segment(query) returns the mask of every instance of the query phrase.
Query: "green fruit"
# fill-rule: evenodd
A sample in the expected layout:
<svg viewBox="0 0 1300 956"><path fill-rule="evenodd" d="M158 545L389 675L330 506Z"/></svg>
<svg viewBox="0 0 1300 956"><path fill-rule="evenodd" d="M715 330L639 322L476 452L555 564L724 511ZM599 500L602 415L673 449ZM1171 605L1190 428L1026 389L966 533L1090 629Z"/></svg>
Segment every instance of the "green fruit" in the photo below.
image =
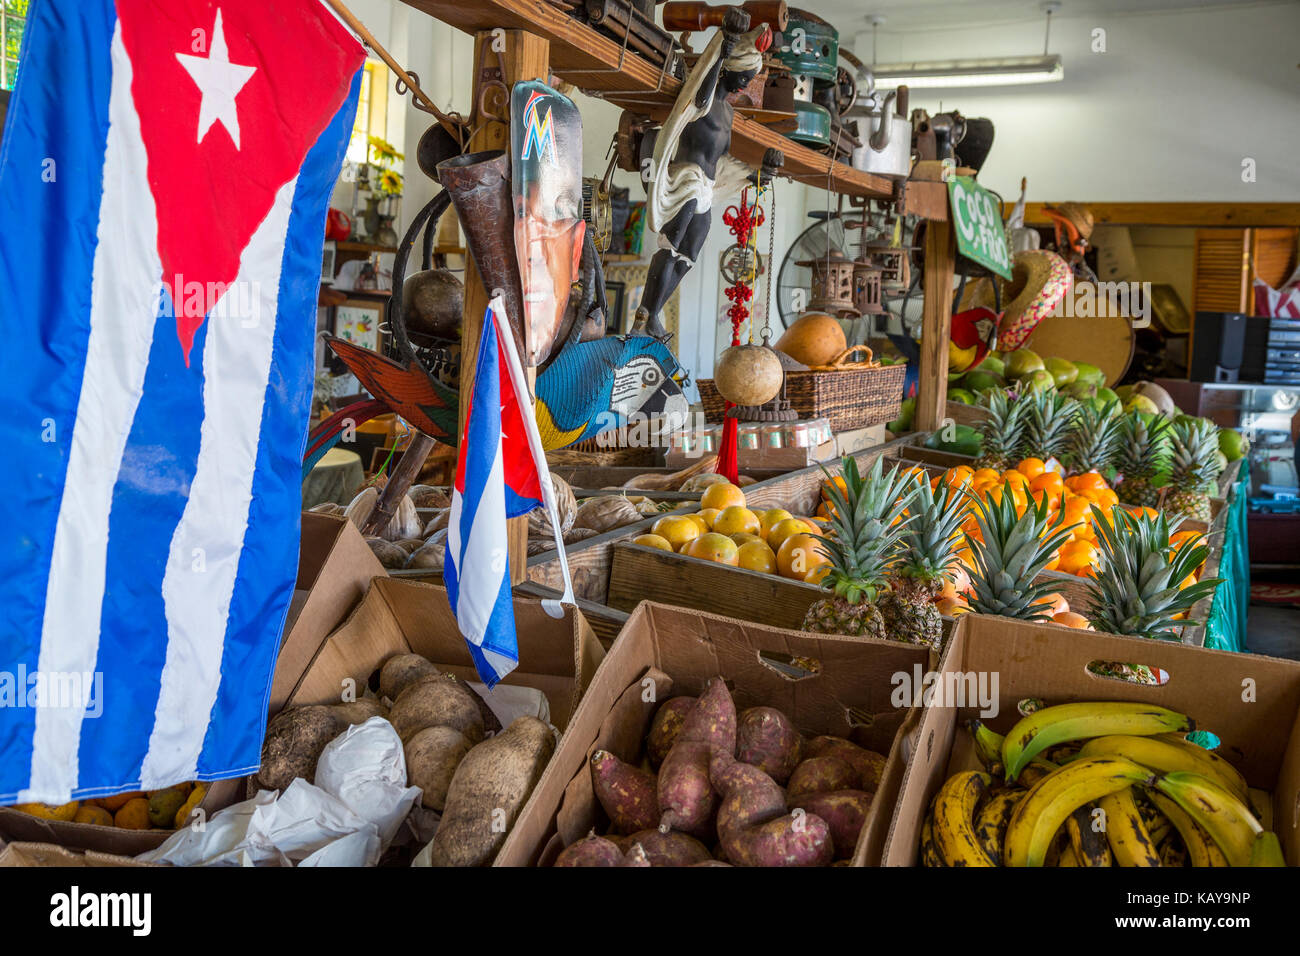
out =
<svg viewBox="0 0 1300 956"><path fill-rule="evenodd" d="M916 397L903 398L900 408L899 418L887 424L887 429L894 434L901 434L912 430L915 415Z"/></svg>
<svg viewBox="0 0 1300 956"><path fill-rule="evenodd" d="M1055 357L1049 357L1045 362L1045 369L1051 373L1058 388L1075 382L1078 378L1078 370L1074 363L1066 359Z"/></svg>
<svg viewBox="0 0 1300 956"><path fill-rule="evenodd" d="M1031 373L1046 369L1043 360L1031 350L1022 348L1014 351L1007 355L1005 362L1006 374L1011 378L1019 379Z"/></svg>
<svg viewBox="0 0 1300 956"><path fill-rule="evenodd" d="M1095 385L1081 381L1076 381L1063 387L1061 391L1068 396L1081 401L1086 401L1094 399L1097 393L1097 388Z"/></svg>
<svg viewBox="0 0 1300 956"><path fill-rule="evenodd" d="M941 428L932 434L925 442L926 447L958 454L978 456L983 448L979 432L971 426L958 424L951 429Z"/></svg>
<svg viewBox="0 0 1300 956"><path fill-rule="evenodd" d="M1122 402L1126 402L1133 389L1134 385L1122 385L1117 387L1114 391L1117 396Z"/></svg>
<svg viewBox="0 0 1300 956"><path fill-rule="evenodd" d="M973 393L963 388L950 388L947 394L949 400L956 401L966 405L973 405L975 402L975 397Z"/></svg>
<svg viewBox="0 0 1300 956"><path fill-rule="evenodd" d="M985 370L982 363L980 369L966 373L961 380L961 387L973 393L978 393L993 388L1002 388L1007 384L1005 379L1001 376Z"/></svg>
<svg viewBox="0 0 1300 956"><path fill-rule="evenodd" d="M1130 412L1136 410L1145 413L1154 415L1159 413L1159 409L1155 402L1147 396L1138 394L1139 395L1131 395L1125 403L1124 408L1124 412Z"/></svg>
<svg viewBox="0 0 1300 956"><path fill-rule="evenodd" d="M1055 390L1055 380L1052 374L1044 368L1040 369L1030 372L1020 378L1020 382L1030 390L1039 391Z"/></svg>
<svg viewBox="0 0 1300 956"><path fill-rule="evenodd" d="M156 827L170 829L174 827L175 819L177 812L186 801L187 795L184 791L174 788L156 792L149 797L148 816L150 822Z"/></svg>
<svg viewBox="0 0 1300 956"><path fill-rule="evenodd" d="M1107 387L1099 386L1096 392L1096 398L1100 400L1104 403L1113 402L1117 403L1121 401L1120 397L1117 392Z"/></svg>
<svg viewBox="0 0 1300 956"><path fill-rule="evenodd" d="M991 351L978 366L979 371L986 372L1000 376L1005 376L1005 364L1002 358Z"/></svg>
<svg viewBox="0 0 1300 956"><path fill-rule="evenodd" d="M1218 434L1219 449L1228 461L1240 460L1249 451L1249 443L1240 432L1232 429L1225 429L1221 428Z"/></svg>
<svg viewBox="0 0 1300 956"><path fill-rule="evenodd" d="M1074 364L1078 374L1076 381L1092 384L1099 388L1103 387L1105 384L1106 377L1104 372L1096 366L1085 362L1075 362Z"/></svg>
<svg viewBox="0 0 1300 956"><path fill-rule="evenodd" d="M1225 454L1221 451L1216 451L1214 456L1218 464L1218 470L1221 472L1227 469L1228 465L1228 460Z"/></svg>

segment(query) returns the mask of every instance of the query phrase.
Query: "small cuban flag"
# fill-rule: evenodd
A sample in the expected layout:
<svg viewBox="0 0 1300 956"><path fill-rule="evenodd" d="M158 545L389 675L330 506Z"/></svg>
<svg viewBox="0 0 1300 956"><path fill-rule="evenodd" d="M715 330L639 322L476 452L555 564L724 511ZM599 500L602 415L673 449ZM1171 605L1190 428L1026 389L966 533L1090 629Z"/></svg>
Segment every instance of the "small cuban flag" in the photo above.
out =
<svg viewBox="0 0 1300 956"><path fill-rule="evenodd" d="M525 515L536 507L545 506L550 514L565 586L560 602L543 602L549 612L558 617L562 612L558 605L575 603L553 489L525 378L512 335L504 317L504 304L499 296L493 298L487 310L477 356L474 384L459 446L443 574L451 606L482 681L491 688L518 665L518 652L508 559L507 519Z"/></svg>

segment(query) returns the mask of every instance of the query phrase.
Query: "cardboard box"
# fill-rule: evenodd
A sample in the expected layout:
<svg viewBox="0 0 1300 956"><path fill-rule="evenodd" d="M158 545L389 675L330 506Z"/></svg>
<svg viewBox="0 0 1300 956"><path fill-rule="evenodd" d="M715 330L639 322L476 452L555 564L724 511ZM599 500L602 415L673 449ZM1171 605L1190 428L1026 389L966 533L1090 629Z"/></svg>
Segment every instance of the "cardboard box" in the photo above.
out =
<svg viewBox="0 0 1300 956"><path fill-rule="evenodd" d="M864 428L842 431L835 434L836 457L853 454L885 443L889 440L887 431L884 424Z"/></svg>
<svg viewBox="0 0 1300 956"><path fill-rule="evenodd" d="M400 653L419 653L447 672L474 682L478 680L465 641L459 632L444 587L377 576L364 599L342 625L325 641L285 706L338 703L346 680L355 681L358 695L387 658ZM549 702L552 722L563 730L605 654L583 616L569 608L561 618L551 618L538 600L515 598L514 609L519 640L519 666L501 683L535 688L544 692Z"/></svg>
<svg viewBox="0 0 1300 956"><path fill-rule="evenodd" d="M18 842L9 844L0 849L0 867L154 867L160 864L139 862L128 857L90 851L81 853L53 844Z"/></svg>
<svg viewBox="0 0 1300 956"><path fill-rule="evenodd" d="M324 642L365 595L372 577L385 576L386 572L355 526L348 519L307 512L302 515L300 559L294 596L286 622L272 684L268 717L277 714L283 707Z"/></svg>
<svg viewBox="0 0 1300 956"><path fill-rule="evenodd" d="M52 844L62 847L125 856L134 856L156 848L176 831L159 829L133 830L78 822L45 820L9 807L0 808L0 835L8 840L39 844ZM200 807L209 818L217 811L242 799L244 791L244 778L237 778L211 782Z"/></svg>
<svg viewBox="0 0 1300 956"><path fill-rule="evenodd" d="M1272 821L1291 866L1300 860L1300 663L1254 655L1207 650L1170 642L1115 636L966 614L960 620L938 672L944 681L951 675L997 675L998 715L985 722L1003 734L1019 719L1015 704L1025 697L1041 697L1048 705L1076 701L1122 700L1156 704L1193 716L1199 730L1210 730L1222 740L1218 752L1238 767L1251 787L1272 793ZM952 772L979 767L964 723L978 708L942 702L924 709L883 853L884 866L917 866L920 828L932 797ZM1170 677L1157 687L1095 676L1085 669L1094 660L1140 663L1164 670ZM1253 689L1254 701L1242 701L1246 687Z"/></svg>
<svg viewBox="0 0 1300 956"><path fill-rule="evenodd" d="M592 792L587 760L596 749L606 749L628 761L639 761L644 737L657 703L677 694L699 695L708 679L720 674L729 681L738 711L757 705L775 706L788 714L803 733L851 736L860 743L887 755L886 768L853 859L856 865L874 865L879 856L904 768L900 739L919 717L912 708L897 709L891 700L895 675L934 667L930 651L896 643L811 634L738 621L705 613L645 602L637 607L594 678L548 767L496 860L498 866L549 865L564 846L607 824ZM815 673L789 668L792 657L816 661ZM645 700L648 686L654 686L653 700Z"/></svg>

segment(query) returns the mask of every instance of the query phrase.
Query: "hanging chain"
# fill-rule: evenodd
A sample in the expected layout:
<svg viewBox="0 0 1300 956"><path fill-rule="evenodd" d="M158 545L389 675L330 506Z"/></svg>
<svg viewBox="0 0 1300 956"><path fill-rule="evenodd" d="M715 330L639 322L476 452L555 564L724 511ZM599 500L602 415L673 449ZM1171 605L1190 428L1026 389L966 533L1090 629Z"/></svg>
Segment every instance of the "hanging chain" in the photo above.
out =
<svg viewBox="0 0 1300 956"><path fill-rule="evenodd" d="M768 200L769 252L767 262L766 291L766 300L763 339L765 345L771 339L771 317L773 297L773 281L775 272L774 247L777 205L775 199L775 187L776 179L774 176L767 188Z"/></svg>

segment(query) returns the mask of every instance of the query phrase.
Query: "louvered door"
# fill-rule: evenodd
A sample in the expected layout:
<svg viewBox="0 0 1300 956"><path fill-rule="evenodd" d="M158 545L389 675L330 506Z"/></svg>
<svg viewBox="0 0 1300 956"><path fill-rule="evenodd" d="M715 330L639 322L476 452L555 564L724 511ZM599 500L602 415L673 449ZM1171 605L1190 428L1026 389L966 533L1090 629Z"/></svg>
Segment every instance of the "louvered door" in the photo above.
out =
<svg viewBox="0 0 1300 956"><path fill-rule="evenodd" d="M1199 229L1195 236L1194 311L1219 312L1248 312L1248 252L1251 229Z"/></svg>

